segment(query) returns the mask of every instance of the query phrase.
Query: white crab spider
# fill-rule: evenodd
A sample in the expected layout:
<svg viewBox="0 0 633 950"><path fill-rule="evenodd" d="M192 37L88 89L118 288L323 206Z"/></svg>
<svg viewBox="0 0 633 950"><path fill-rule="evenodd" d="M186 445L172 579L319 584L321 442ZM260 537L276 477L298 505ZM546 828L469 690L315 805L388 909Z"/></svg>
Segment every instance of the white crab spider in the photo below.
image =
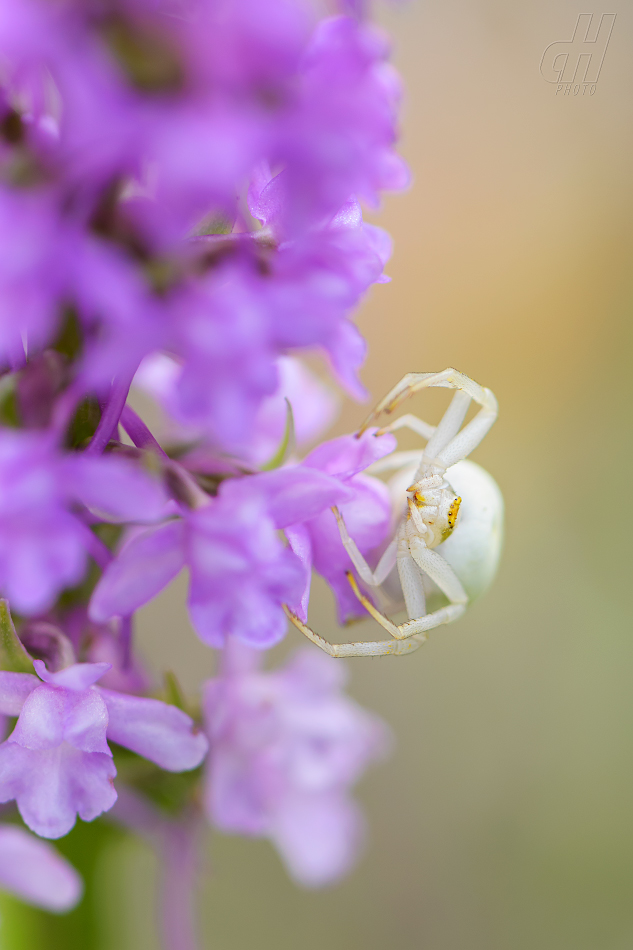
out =
<svg viewBox="0 0 633 950"><path fill-rule="evenodd" d="M358 574L366 585L380 589L396 566L409 620L397 626L361 593L351 572L347 575L355 593L371 615L391 634L392 640L333 644L318 635L285 606L288 617L306 636L333 657L396 655L413 652L425 641L429 630L462 617L468 603L485 591L494 578L501 550L503 519L503 501L500 490L490 475L481 467L465 459L489 431L497 416L497 402L492 392L450 367L440 373L408 373L376 407L359 431L359 435L384 413L389 414L411 395L427 387L443 387L457 390L437 428L408 413L381 429L378 434L407 428L428 440L420 459L419 452L396 452L370 467L372 472L400 469L390 485L396 497L398 517L396 533L373 572L349 535L342 514L334 509L343 543ZM472 398L482 408L466 426L462 425ZM427 613L427 597L432 610Z"/></svg>

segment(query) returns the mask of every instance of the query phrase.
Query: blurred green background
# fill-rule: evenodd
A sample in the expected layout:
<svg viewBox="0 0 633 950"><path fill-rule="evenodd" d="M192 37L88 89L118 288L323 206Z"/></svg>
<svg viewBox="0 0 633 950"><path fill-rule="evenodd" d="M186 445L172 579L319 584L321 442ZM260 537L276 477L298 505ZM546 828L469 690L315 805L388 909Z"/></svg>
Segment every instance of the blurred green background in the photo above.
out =
<svg viewBox="0 0 633 950"><path fill-rule="evenodd" d="M406 85L402 148L415 176L409 193L389 199L377 220L396 239L390 285L374 288L358 319L371 348L363 378L377 400L408 370L432 371L453 365L495 391L500 403L500 420L473 457L495 475L507 499L507 544L495 587L456 625L440 629L413 657L349 661L351 694L390 722L397 744L391 759L371 772L358 789L371 828L368 846L354 874L336 888L308 893L293 886L267 842L213 836L200 897L204 950L465 950L629 950L633 945L633 636L631 628L631 467L632 157L633 8L623 0L609 3L617 18L594 96L563 97L538 74L542 53L551 42L570 39L580 8L566 0L447 0L376 8L376 14L394 40L394 58ZM155 859L143 846L114 838L97 874L102 929L94 950L153 950L159 946L153 903ZM179 582L143 613L139 637L152 667L174 666L190 690L212 669L212 659L183 620L184 583ZM310 612L313 626L331 639L337 637L331 599L320 584ZM352 431L366 410L348 402L334 433ZM410 406L432 421L442 410L434 392ZM369 621L354 629L354 638L376 638ZM291 631L276 658L298 644L299 635ZM15 906L4 898L0 911L10 918ZM59 947L51 930L41 947Z"/></svg>

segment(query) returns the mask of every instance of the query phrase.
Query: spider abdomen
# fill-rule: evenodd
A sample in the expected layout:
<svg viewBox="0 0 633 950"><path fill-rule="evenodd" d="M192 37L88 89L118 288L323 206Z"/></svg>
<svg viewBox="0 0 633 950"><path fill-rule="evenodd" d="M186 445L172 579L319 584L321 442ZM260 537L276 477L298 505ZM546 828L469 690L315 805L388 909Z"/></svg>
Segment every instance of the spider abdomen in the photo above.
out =
<svg viewBox="0 0 633 950"><path fill-rule="evenodd" d="M481 595L491 584L496 573L502 548L504 504L500 489L490 474L480 466L470 460L463 460L450 468L445 476L462 500L457 524L450 535L437 549L451 566L462 583L471 601Z"/></svg>

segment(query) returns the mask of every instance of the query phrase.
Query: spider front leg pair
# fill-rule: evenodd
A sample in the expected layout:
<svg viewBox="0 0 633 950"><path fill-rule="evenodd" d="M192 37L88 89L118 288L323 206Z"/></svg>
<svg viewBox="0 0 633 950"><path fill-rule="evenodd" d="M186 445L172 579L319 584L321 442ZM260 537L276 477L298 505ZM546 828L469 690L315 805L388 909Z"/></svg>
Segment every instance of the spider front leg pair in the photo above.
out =
<svg viewBox="0 0 633 950"><path fill-rule="evenodd" d="M405 427L428 439L420 463L420 477L432 470L442 473L459 461L466 458L483 439L497 418L498 408L494 394L455 369L449 368L439 373L409 373L379 403L360 428L359 435L376 422L382 414L390 414L408 398L426 388L449 388L457 390L439 425L435 428L409 413L379 430L379 434ZM472 421L462 428L471 400L475 401L481 408Z"/></svg>
<svg viewBox="0 0 633 950"><path fill-rule="evenodd" d="M367 586L380 588L396 565L409 620L398 626L384 615L360 592L352 575L347 575L358 598L368 611L389 633L393 640L332 645L301 622L289 609L287 613L295 626L331 656L373 656L413 652L425 641L428 631L460 618L470 600L486 590L495 574L501 548L503 501L497 485L483 469L463 459L479 444L496 419L497 405L493 393L451 368L436 374L408 374L379 404L363 426L361 432L378 419L382 412L390 413L409 396L427 387L443 387L457 390L439 425L434 427L412 415L403 416L379 432L409 428L428 440L402 501L396 534L373 571L348 532L342 515L334 508L342 542L359 576ZM373 466L373 472L404 466L411 472L411 453L396 453ZM426 595L428 590L440 592L448 602L427 614ZM472 398L481 408L471 422L462 426ZM451 482L457 485L463 498L459 496L444 475L449 467Z"/></svg>

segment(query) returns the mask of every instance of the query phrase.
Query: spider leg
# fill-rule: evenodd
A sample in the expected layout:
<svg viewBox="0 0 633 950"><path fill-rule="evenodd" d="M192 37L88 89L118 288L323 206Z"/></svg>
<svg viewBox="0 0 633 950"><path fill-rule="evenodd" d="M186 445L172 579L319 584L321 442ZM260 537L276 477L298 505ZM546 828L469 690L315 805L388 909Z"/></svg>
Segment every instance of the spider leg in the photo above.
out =
<svg viewBox="0 0 633 950"><path fill-rule="evenodd" d="M431 387L454 388L462 393L458 399L456 395L428 444L420 468L421 473L430 464L446 469L468 455L484 437L497 417L497 403L493 393L456 370L450 368L439 373L408 373L376 407L359 430L359 434L375 422L382 413L391 414L406 398L423 389ZM471 398L482 408L474 419L459 431Z"/></svg>
<svg viewBox="0 0 633 950"><path fill-rule="evenodd" d="M348 572L347 577L357 598L374 618L398 640L403 640L424 634L440 625L452 622L462 616L465 611L468 599L461 583L448 563L437 553L428 549L421 539L415 538L410 541L411 559L399 558L399 570L402 570L400 561L410 560L421 570L429 575L450 601L448 605L428 614L424 614L397 626L383 614L361 593L353 576ZM417 605L412 594L410 603L411 611L424 606L420 601ZM405 568L409 575L411 580L411 568Z"/></svg>
<svg viewBox="0 0 633 950"><path fill-rule="evenodd" d="M411 451L395 451L389 455L382 458L373 463L365 470L367 474L373 475L403 468L419 461L420 457L420 449Z"/></svg>
<svg viewBox="0 0 633 950"><path fill-rule="evenodd" d="M360 428L358 434L359 435L374 423L383 412L390 414L409 395L416 391L414 387L427 379L439 375L431 373L408 373L402 379L377 405L367 418Z"/></svg>
<svg viewBox="0 0 633 950"><path fill-rule="evenodd" d="M459 581L442 557L427 549L421 541L420 546L433 557L426 559L421 554L420 559L424 561L426 571L448 596L463 598L463 602L454 602L430 614L419 617L397 626L378 610L360 590L353 575L348 571L347 577L357 598L374 618L392 635L393 640L346 643L338 644L327 641L304 623L284 604L283 609L290 620L308 639L329 655L336 658L345 657L403 655L419 648L426 641L426 632L438 626L455 620L464 612L467 599ZM409 574L412 568L418 569L418 558L398 559L399 570ZM415 610L424 603L416 604L412 598L407 604L408 608Z"/></svg>
<svg viewBox="0 0 633 950"><path fill-rule="evenodd" d="M482 407L475 417L462 429L456 433L444 447L440 448L437 454L438 459L446 469L467 457L482 440L495 422L498 414L497 400L491 390L484 388L460 373L455 376L460 377L463 385L463 390Z"/></svg>
<svg viewBox="0 0 633 950"><path fill-rule="evenodd" d="M360 591L353 575L347 571L348 580L356 596L370 614L395 638L399 640L423 633L445 623L458 619L464 612L468 599L461 583L444 558L428 548L420 538L414 538L409 541L410 557L397 557L398 571L410 621L397 626L387 617ZM371 570L348 533L344 520L337 509L333 509L336 516L343 543L362 580L370 586L379 586L387 577L394 565L397 556L398 538L394 539L384 553L375 572ZM449 605L441 608L430 614L425 613L425 597L419 571L428 574L450 601Z"/></svg>
<svg viewBox="0 0 633 950"><path fill-rule="evenodd" d="M354 541L349 534L343 518L337 507L333 507L332 510L336 518L342 542L349 555L352 562L362 580L370 586L378 587L384 582L396 563L397 539L395 539L388 545L379 561L375 571L372 571Z"/></svg>
<svg viewBox="0 0 633 950"><path fill-rule="evenodd" d="M393 432L402 428L406 428L428 440L432 437L436 430L436 427L431 425L413 414L408 413L402 416L380 429L377 435L381 435L388 432Z"/></svg>
<svg viewBox="0 0 633 950"><path fill-rule="evenodd" d="M422 539L414 537L409 540L409 548L412 558L421 570L431 578L445 595L451 604L466 605L468 601L468 597L461 582L448 562L437 552L428 548Z"/></svg>
<svg viewBox="0 0 633 950"><path fill-rule="evenodd" d="M462 425L472 398L460 388L455 392L451 401L433 435L429 440L423 453L430 458L435 457L455 436L459 431Z"/></svg>
<svg viewBox="0 0 633 950"><path fill-rule="evenodd" d="M423 635L441 625L451 623L458 619L464 614L466 607L460 604L450 604L420 618L408 621L399 626L399 637L405 639L410 637Z"/></svg>
<svg viewBox="0 0 633 950"><path fill-rule="evenodd" d="M462 616L468 602L468 597L459 579L445 559L436 552L429 549L420 538L413 538L408 542L412 560L420 570L427 574L436 584L449 600L450 604L433 612L408 621L398 627L398 637L404 637L423 634L440 625L452 622Z"/></svg>
<svg viewBox="0 0 633 950"><path fill-rule="evenodd" d="M333 644L326 640L315 632L298 618L287 606L283 604L283 609L290 620L304 635L327 654L335 658L346 657L400 655L413 652L421 646L425 638L413 636L405 640L395 640Z"/></svg>
<svg viewBox="0 0 633 950"><path fill-rule="evenodd" d="M397 562L400 584L404 598L407 613L409 620L426 616L426 599L421 571L417 565L409 555L405 557L399 557Z"/></svg>
<svg viewBox="0 0 633 950"><path fill-rule="evenodd" d="M452 622L462 616L466 608L467 598L464 592L465 601L461 603L452 603L433 612L411 620L397 626L384 615L379 612L370 601L361 594L352 575L348 574L348 579L356 595L373 617L399 641L403 641L416 636L421 636L440 625ZM460 583L454 574L455 582ZM446 566L452 575L452 569Z"/></svg>

